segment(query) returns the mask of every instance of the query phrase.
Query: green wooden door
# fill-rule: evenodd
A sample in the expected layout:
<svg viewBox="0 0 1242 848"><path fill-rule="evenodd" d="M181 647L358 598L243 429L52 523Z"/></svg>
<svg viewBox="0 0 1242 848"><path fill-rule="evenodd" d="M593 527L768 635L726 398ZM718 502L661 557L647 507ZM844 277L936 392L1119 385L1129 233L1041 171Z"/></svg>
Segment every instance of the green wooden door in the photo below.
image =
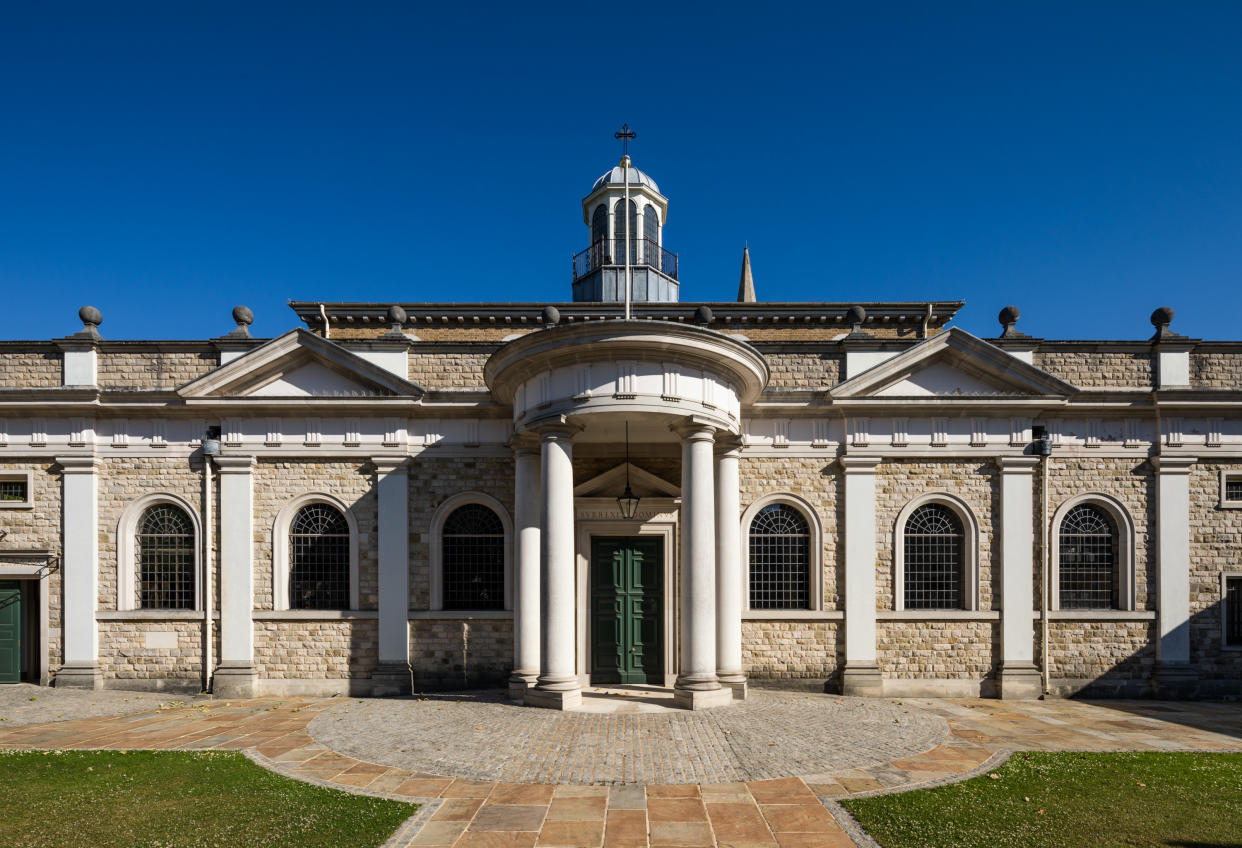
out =
<svg viewBox="0 0 1242 848"><path fill-rule="evenodd" d="M591 552L591 614L592 652L591 683L663 684L663 586L662 539L655 537L593 537Z"/></svg>
<svg viewBox="0 0 1242 848"><path fill-rule="evenodd" d="M0 585L0 683L20 683L21 669L21 601L20 584L14 581L2 581Z"/></svg>

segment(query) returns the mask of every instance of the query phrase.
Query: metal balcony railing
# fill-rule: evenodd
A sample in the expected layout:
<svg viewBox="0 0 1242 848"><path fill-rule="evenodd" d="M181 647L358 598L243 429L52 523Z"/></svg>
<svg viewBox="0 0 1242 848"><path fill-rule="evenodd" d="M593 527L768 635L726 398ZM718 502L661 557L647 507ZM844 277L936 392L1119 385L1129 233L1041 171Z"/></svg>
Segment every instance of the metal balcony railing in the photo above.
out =
<svg viewBox="0 0 1242 848"><path fill-rule="evenodd" d="M625 253L626 239L602 239L572 257L574 281L602 267L624 266L626 259ZM666 250L649 238L635 238L629 240L629 265L650 267L674 280L678 280L678 255Z"/></svg>

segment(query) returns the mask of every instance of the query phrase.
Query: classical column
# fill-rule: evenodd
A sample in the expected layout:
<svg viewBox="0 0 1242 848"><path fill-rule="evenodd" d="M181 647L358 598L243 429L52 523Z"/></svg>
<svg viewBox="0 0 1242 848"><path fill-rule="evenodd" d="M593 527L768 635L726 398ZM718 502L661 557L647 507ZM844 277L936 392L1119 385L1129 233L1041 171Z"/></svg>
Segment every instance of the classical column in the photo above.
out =
<svg viewBox="0 0 1242 848"><path fill-rule="evenodd" d="M1040 458L1032 456L1014 456L999 458L1001 481L1001 518L1002 664L999 677L1000 698L1004 699L1037 698L1042 695L1042 678L1034 662L1034 575L1035 523L1038 519L1034 502L1035 473Z"/></svg>
<svg viewBox="0 0 1242 848"><path fill-rule="evenodd" d="M739 462L740 446L735 438L731 437L718 444L716 450L716 501L716 649L717 676L722 684L732 689L734 699L743 700L747 693L747 682L743 667L742 636L743 586L742 582L740 541Z"/></svg>
<svg viewBox="0 0 1242 848"><path fill-rule="evenodd" d="M56 687L95 689L101 688L101 679L98 664L98 634L96 620L98 559L98 540L97 459L91 456L56 457L63 470L63 546L62 550L63 620L63 664L55 679Z"/></svg>
<svg viewBox="0 0 1242 848"><path fill-rule="evenodd" d="M515 549L516 591L514 595L514 667L509 682L509 697L520 700L527 689L535 686L541 669L540 590L541 503L540 444L532 439L522 439L514 443L515 469Z"/></svg>
<svg viewBox="0 0 1242 848"><path fill-rule="evenodd" d="M877 663L876 642L876 520L875 471L880 459L875 457L845 455L840 458L844 473L845 509L845 663L842 679L842 694L864 696L882 696L883 682Z"/></svg>
<svg viewBox="0 0 1242 848"><path fill-rule="evenodd" d="M372 695L406 695L412 692L409 629L409 549L408 472L405 456L381 456L371 459L376 469L378 534L378 663L372 674Z"/></svg>
<svg viewBox="0 0 1242 848"><path fill-rule="evenodd" d="M1151 459L1157 470L1157 514L1158 622L1157 665L1154 683L1159 698L1191 698L1196 693L1198 676L1190 661L1190 506L1189 477L1191 469L1197 460L1193 457L1156 456Z"/></svg>
<svg viewBox="0 0 1242 848"><path fill-rule="evenodd" d="M218 696L229 698L251 697L255 695L257 677L254 665L253 596L253 456L216 456L214 461L219 472L220 531L219 536L220 600L220 663L214 674L213 692Z"/></svg>
<svg viewBox="0 0 1242 848"><path fill-rule="evenodd" d="M716 547L713 467L715 427L691 421L676 428L682 439L682 476L680 594L680 667L674 690L674 704L689 709L702 709L726 703L732 699L732 690L721 686L716 674Z"/></svg>
<svg viewBox="0 0 1242 848"><path fill-rule="evenodd" d="M572 440L576 428L564 421L539 428L541 443L541 571L540 580L542 628L540 673L534 688L526 690L523 701L527 704L563 709L581 704L581 692L575 666L575 557Z"/></svg>

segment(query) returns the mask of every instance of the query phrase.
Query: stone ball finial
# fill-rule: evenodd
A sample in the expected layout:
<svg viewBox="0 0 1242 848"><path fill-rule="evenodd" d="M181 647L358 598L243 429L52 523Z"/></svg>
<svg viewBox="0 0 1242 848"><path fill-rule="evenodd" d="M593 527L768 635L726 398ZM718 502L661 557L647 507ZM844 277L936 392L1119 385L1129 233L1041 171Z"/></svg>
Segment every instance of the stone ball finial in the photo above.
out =
<svg viewBox="0 0 1242 848"><path fill-rule="evenodd" d="M1013 305L1008 305L1001 309L998 315L998 320L1005 328L1009 328L1017 323L1020 317L1020 311L1018 307Z"/></svg>
<svg viewBox="0 0 1242 848"><path fill-rule="evenodd" d="M253 312L247 307L243 305L233 307L232 314L233 319L239 327L247 327L253 323L254 319Z"/></svg>
<svg viewBox="0 0 1242 848"><path fill-rule="evenodd" d="M847 322L857 331L865 321L867 316L866 310L862 307L858 305L854 305L848 309L845 317Z"/></svg>
<svg viewBox="0 0 1242 848"><path fill-rule="evenodd" d="M706 326L712 322L713 318L713 312L707 305L701 305L695 309L693 319L695 323Z"/></svg>
<svg viewBox="0 0 1242 848"><path fill-rule="evenodd" d="M405 310L399 305L392 305L387 312L387 319L392 326L399 327L405 324L408 316Z"/></svg>
<svg viewBox="0 0 1242 848"><path fill-rule="evenodd" d="M546 306L542 311L542 321L545 326L556 326L560 321L561 316L559 310L553 306Z"/></svg>
<svg viewBox="0 0 1242 848"><path fill-rule="evenodd" d="M102 324L102 315L100 310L93 306L86 305L81 307L78 313L80 319L86 327L97 327Z"/></svg>
<svg viewBox="0 0 1242 848"><path fill-rule="evenodd" d="M1171 324L1174 317L1174 310L1169 306L1160 307L1153 311L1150 318L1151 324L1158 329L1165 327Z"/></svg>

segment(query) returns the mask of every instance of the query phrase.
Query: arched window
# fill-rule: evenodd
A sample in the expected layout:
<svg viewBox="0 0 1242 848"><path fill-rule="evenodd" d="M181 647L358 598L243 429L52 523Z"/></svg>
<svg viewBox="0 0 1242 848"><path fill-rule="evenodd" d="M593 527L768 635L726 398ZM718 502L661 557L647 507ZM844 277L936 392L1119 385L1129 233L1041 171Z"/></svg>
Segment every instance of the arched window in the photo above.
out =
<svg viewBox="0 0 1242 848"><path fill-rule="evenodd" d="M195 542L194 525L185 511L170 503L158 503L145 510L138 524L136 536L137 568L139 579L139 607L145 609L194 609L196 605L195 570Z"/></svg>
<svg viewBox="0 0 1242 848"><path fill-rule="evenodd" d="M1059 605L1061 609L1113 609L1118 607L1118 583L1117 576L1118 554L1118 534L1116 524L1104 509L1094 504L1084 503L1073 507L1062 519L1059 530Z"/></svg>
<svg viewBox="0 0 1242 848"><path fill-rule="evenodd" d="M624 200L618 200L614 205L614 218L613 222L615 250L613 256L614 264L624 264L626 260L625 248L626 228L626 220L623 212ZM629 203L629 225L630 248L629 259L632 265L638 261L637 245L639 236L636 204L632 199Z"/></svg>
<svg viewBox="0 0 1242 848"><path fill-rule="evenodd" d="M905 609L961 609L963 605L963 593L965 534L960 520L954 511L942 503L926 503L916 508L907 519L903 531L903 600Z"/></svg>
<svg viewBox="0 0 1242 848"><path fill-rule="evenodd" d="M659 214L657 208L652 205L647 205L643 211L643 235L644 241L642 246L643 260L646 264L656 268L660 268L659 255Z"/></svg>
<svg viewBox="0 0 1242 848"><path fill-rule="evenodd" d="M351 601L350 582L350 530L345 517L337 508L325 503L310 503L298 510L289 528L289 544L290 566L288 584L290 609L348 609Z"/></svg>
<svg viewBox="0 0 1242 848"><path fill-rule="evenodd" d="M452 511L445 520L441 534L442 594L442 608L448 610L474 610L505 609L505 528L499 516L485 504L468 503Z"/></svg>
<svg viewBox="0 0 1242 848"><path fill-rule="evenodd" d="M597 206L592 215L591 233L591 241L592 245L596 245L604 241L608 236L608 216L606 204L602 204Z"/></svg>
<svg viewBox="0 0 1242 848"><path fill-rule="evenodd" d="M751 522L749 533L749 605L752 610L807 609L809 605L810 528L807 520L799 510L785 503L773 503L760 509Z"/></svg>

